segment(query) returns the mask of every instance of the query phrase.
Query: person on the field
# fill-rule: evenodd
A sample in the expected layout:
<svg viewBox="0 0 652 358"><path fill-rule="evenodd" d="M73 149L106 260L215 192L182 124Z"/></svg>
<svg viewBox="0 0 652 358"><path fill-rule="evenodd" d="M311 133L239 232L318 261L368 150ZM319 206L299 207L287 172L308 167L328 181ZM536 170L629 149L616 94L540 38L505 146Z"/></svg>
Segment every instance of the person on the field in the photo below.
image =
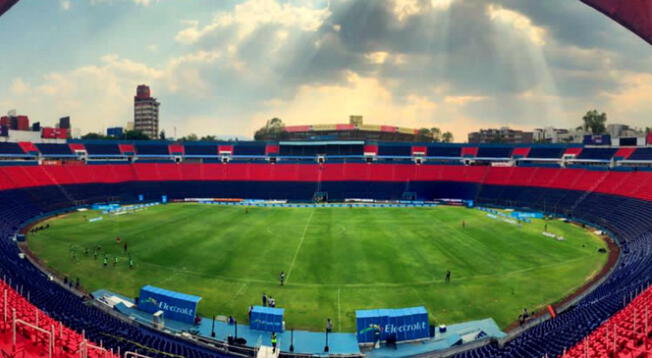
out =
<svg viewBox="0 0 652 358"><path fill-rule="evenodd" d="M465 228L466 228L466 223L464 219L462 222L462 227Z"/></svg>
<svg viewBox="0 0 652 358"><path fill-rule="evenodd" d="M275 353L277 344L277 338L275 333L273 331L272 335L271 340L273 351L273 353Z"/></svg>
<svg viewBox="0 0 652 358"><path fill-rule="evenodd" d="M279 277L280 281L280 285L283 286L284 286L285 276L285 274L282 270Z"/></svg>
<svg viewBox="0 0 652 358"><path fill-rule="evenodd" d="M268 299L265 293L263 293L262 298L262 306L265 307L267 306Z"/></svg>
<svg viewBox="0 0 652 358"><path fill-rule="evenodd" d="M128 250L128 246L127 241L125 241L123 246L125 254Z"/></svg>
<svg viewBox="0 0 652 358"><path fill-rule="evenodd" d="M276 307L276 303L274 298L271 295L268 300L269 307L274 308Z"/></svg>
<svg viewBox="0 0 652 358"><path fill-rule="evenodd" d="M116 244L118 244L119 245L121 241L120 237L118 236L116 236Z"/></svg>
<svg viewBox="0 0 652 358"><path fill-rule="evenodd" d="M330 318L328 318L326 324L326 331L329 333L331 333L333 328L332 322Z"/></svg>
<svg viewBox="0 0 652 358"><path fill-rule="evenodd" d="M114 261L113 266L115 267L117 264L119 260L118 256L117 255L114 257Z"/></svg>
<svg viewBox="0 0 652 358"><path fill-rule="evenodd" d="M253 310L253 305L250 305L248 309L248 319L251 324L251 317Z"/></svg>
<svg viewBox="0 0 652 358"><path fill-rule="evenodd" d="M130 255L129 260L129 269L133 269L134 265L134 262L132 257Z"/></svg>
<svg viewBox="0 0 652 358"><path fill-rule="evenodd" d="M450 282L451 276L451 272L452 271L448 270L445 275L445 282L448 283Z"/></svg>
<svg viewBox="0 0 652 358"><path fill-rule="evenodd" d="M105 256L103 260L103 265L105 268L108 264L108 258Z"/></svg>

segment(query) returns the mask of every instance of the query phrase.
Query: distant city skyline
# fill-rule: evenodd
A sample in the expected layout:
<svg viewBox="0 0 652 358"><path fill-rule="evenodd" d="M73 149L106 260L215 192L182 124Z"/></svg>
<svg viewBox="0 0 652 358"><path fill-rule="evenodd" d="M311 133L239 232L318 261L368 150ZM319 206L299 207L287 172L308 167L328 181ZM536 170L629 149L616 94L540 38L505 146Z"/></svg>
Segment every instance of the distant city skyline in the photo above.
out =
<svg viewBox="0 0 652 358"><path fill-rule="evenodd" d="M287 125L341 123L353 113L363 114L369 123L419 128L440 127L462 141L471 130L505 127L529 130L536 127L572 128L580 124L585 111L596 108L609 114L609 122L648 127L652 117L652 48L634 34L578 1L452 0L327 1L323 0L163 0L77 0L40 1L24 0L0 18L0 53L6 54L0 70L0 113L15 108L35 122L52 123L67 115L82 132L98 132L133 121L133 92L137 85L147 83L161 103L160 128L171 136L176 127L178 137L190 134L248 138L270 118L279 116Z"/></svg>

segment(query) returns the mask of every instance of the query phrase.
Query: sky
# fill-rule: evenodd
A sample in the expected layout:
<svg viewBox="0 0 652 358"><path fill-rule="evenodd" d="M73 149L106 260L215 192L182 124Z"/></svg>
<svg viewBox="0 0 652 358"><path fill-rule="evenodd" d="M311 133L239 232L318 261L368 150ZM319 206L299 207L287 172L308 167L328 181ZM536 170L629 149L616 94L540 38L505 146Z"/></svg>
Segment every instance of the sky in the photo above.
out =
<svg viewBox="0 0 652 358"><path fill-rule="evenodd" d="M22 0L0 19L0 114L12 109L46 125L53 125L59 117L69 115L74 128L98 132L133 121L133 98L138 84L148 84L160 102L160 125L168 136L191 134L248 138L270 118L279 117L288 125L346 123L350 115L363 115L366 123L421 128L437 127L453 133L457 141L466 141L467 132L481 128L507 126L525 130L547 126L566 128L578 126L585 111L594 108L607 113L610 123L624 123L639 127L652 126L652 46L596 11L575 0L59 0Z"/></svg>

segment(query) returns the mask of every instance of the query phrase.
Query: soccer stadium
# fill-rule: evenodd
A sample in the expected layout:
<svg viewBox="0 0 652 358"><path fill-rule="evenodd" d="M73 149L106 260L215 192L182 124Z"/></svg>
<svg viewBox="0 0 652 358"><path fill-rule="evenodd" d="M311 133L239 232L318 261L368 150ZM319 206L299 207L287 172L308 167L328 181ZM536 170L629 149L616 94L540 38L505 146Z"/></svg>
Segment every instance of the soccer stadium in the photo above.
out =
<svg viewBox="0 0 652 358"><path fill-rule="evenodd" d="M652 289L652 135L642 145L580 144L487 144L398 142L373 139L265 141L197 141L80 139L62 138L59 142L0 141L0 262L2 313L0 320L0 349L3 357L132 357L136 358L301 357L647 357L650 352ZM584 1L648 40L652 40L652 1ZM19 2L0 0L0 16Z"/></svg>

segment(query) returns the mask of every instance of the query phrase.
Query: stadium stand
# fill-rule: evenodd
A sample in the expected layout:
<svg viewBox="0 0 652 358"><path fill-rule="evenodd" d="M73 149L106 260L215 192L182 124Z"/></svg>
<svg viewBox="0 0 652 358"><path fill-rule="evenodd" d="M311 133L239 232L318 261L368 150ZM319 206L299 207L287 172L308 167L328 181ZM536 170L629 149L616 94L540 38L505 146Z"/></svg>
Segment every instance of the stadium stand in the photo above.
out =
<svg viewBox="0 0 652 358"><path fill-rule="evenodd" d="M25 153L17 143L2 142L1 144L0 142L0 154L3 155L24 155Z"/></svg>
<svg viewBox="0 0 652 358"><path fill-rule="evenodd" d="M68 144L41 143L37 143L36 146L41 154L46 156L50 155L55 156L59 155L70 156L74 155L71 150Z"/></svg>
<svg viewBox="0 0 652 358"><path fill-rule="evenodd" d="M477 157L482 158L510 158L513 148L511 147L501 147L486 146L482 147L479 147Z"/></svg>
<svg viewBox="0 0 652 358"><path fill-rule="evenodd" d="M610 318L588 336L583 339L574 347L563 354L561 358L606 357L646 357L652 350L650 339L652 335L650 321L651 315L649 311L652 304L652 289L648 287L644 292L639 295L628 305L622 310Z"/></svg>
<svg viewBox="0 0 652 358"><path fill-rule="evenodd" d="M140 156L169 156L169 149L167 144L161 144L157 143L155 144L136 144L135 149L136 153Z"/></svg>
<svg viewBox="0 0 652 358"><path fill-rule="evenodd" d="M561 158L563 153L564 153L565 149L564 147L532 147L527 156L527 158Z"/></svg>
<svg viewBox="0 0 652 358"><path fill-rule="evenodd" d="M628 159L631 160L652 160L652 148L637 148L631 155Z"/></svg>
<svg viewBox="0 0 652 358"><path fill-rule="evenodd" d="M186 156L217 156L218 152L217 145L215 144L211 145L205 144L184 144Z"/></svg>
<svg viewBox="0 0 652 358"><path fill-rule="evenodd" d="M378 156L391 156L402 157L400 156L409 157L412 155L412 144L392 144L386 143L384 144L380 144L378 148Z"/></svg>
<svg viewBox="0 0 652 358"><path fill-rule="evenodd" d="M234 146L234 150L233 155L236 156L265 156L266 143L262 142L240 142Z"/></svg>
<svg viewBox="0 0 652 358"><path fill-rule="evenodd" d="M117 156L121 155L118 145L115 143L85 143L85 147L89 156Z"/></svg>
<svg viewBox="0 0 652 358"><path fill-rule="evenodd" d="M581 153L576 157L579 159L602 160L610 160L614 155L618 149L612 148L584 148Z"/></svg>
<svg viewBox="0 0 652 358"><path fill-rule="evenodd" d="M400 200L408 182L417 199L454 198L473 200L480 205L528 208L593 224L610 233L621 248L619 262L595 289L580 296L566 307L564 302L556 305L558 316L553 319L535 319L523 330L518 330L504 342L487 344L474 350L458 353L457 357L551 357L576 351L575 346L633 300L637 293L648 287L652 271L652 184L652 172L641 170L601 170L536 167L504 167L449 165L425 165L346 163L280 164L250 163L212 164L186 163L164 163L104 164L96 165L0 166L0 256L0 274L5 282L54 320L78 333L84 331L91 341L100 342L109 349L137 350L147 355L162 358L174 354L198 358L244 354L239 348L216 342L212 348L167 335L144 326L137 326L113 314L87 304L76 294L53 281L29 261L19 258L19 249L12 239L24 223L52 212L86 204L111 200L136 201L139 194L151 201L166 194L170 199L192 197L224 197L301 200L311 200L317 186L334 201L352 197ZM217 144L185 144L186 154L217 156ZM85 143L88 152L106 156L120 154L116 144ZM379 152L410 155L413 146L379 144ZM528 156L540 155L554 158L564 152L566 148L541 148L533 146ZM459 146L428 146L428 153L462 154ZM623 330L622 352L630 352L641 345ZM287 146L291 153L316 153L320 150L296 146ZM0 145L0 149L14 153L21 150L15 145ZM629 158L646 155L647 151L639 148ZM340 154L348 152L342 148L332 151Z"/></svg>
<svg viewBox="0 0 652 358"><path fill-rule="evenodd" d="M457 146L444 146L437 145L433 146L427 146L427 156L432 157L461 157L461 147Z"/></svg>

